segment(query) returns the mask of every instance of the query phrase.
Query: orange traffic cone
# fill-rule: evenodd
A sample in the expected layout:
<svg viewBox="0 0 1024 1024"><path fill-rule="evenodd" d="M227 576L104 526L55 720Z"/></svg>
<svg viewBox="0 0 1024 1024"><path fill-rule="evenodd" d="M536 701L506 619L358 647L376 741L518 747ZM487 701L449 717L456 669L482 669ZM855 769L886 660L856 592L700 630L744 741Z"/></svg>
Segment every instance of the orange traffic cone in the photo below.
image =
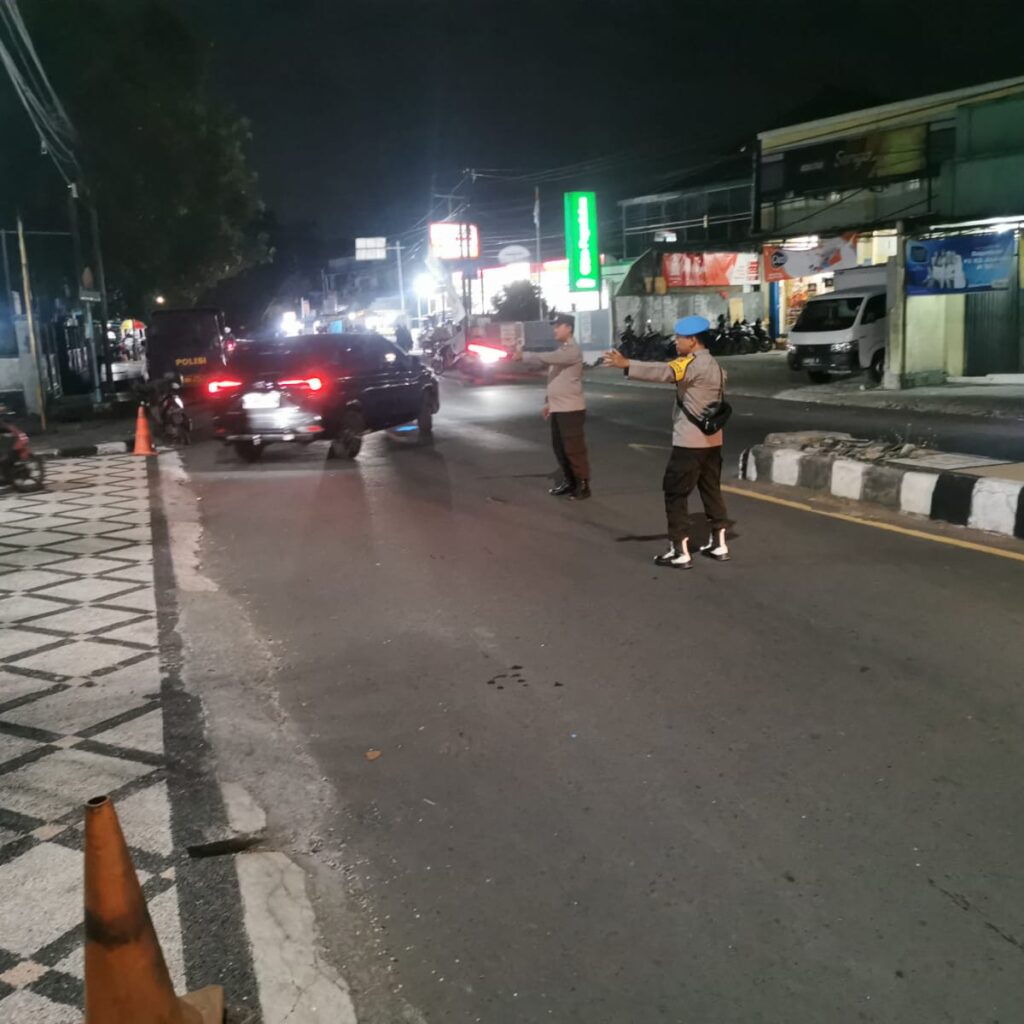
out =
<svg viewBox="0 0 1024 1024"><path fill-rule="evenodd" d="M175 993L112 802L105 796L88 800L85 810L85 1024L221 1024L224 1014L223 990L215 985L178 999Z"/></svg>
<svg viewBox="0 0 1024 1024"><path fill-rule="evenodd" d="M133 455L140 456L154 456L158 454L153 446L147 413L144 405L140 404L138 410Z"/></svg>

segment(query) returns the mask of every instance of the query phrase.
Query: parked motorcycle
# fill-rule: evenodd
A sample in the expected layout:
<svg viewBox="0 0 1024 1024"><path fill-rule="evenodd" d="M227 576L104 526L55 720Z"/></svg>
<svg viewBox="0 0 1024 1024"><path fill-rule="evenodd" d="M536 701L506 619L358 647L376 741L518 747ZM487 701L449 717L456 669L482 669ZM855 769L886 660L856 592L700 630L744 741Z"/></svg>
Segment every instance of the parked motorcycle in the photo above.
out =
<svg viewBox="0 0 1024 1024"><path fill-rule="evenodd" d="M32 454L27 435L9 419L10 413L5 407L0 406L0 483L8 485L21 493L41 490L44 484L45 468L42 459Z"/></svg>
<svg viewBox="0 0 1024 1024"><path fill-rule="evenodd" d="M186 410L181 394L181 383L176 379L164 381L164 386L158 393L158 415L164 438L169 443L175 445L189 445L191 441L192 422Z"/></svg>
<svg viewBox="0 0 1024 1024"><path fill-rule="evenodd" d="M762 320L758 317L753 326L753 332L756 339L759 351L764 352L774 351L775 346L774 342L769 333L763 325Z"/></svg>
<svg viewBox="0 0 1024 1024"><path fill-rule="evenodd" d="M192 422L182 398L182 386L180 380L173 374L167 374L163 378L139 386L136 390L140 402L146 406L157 431L165 442L177 446L186 446L191 444Z"/></svg>

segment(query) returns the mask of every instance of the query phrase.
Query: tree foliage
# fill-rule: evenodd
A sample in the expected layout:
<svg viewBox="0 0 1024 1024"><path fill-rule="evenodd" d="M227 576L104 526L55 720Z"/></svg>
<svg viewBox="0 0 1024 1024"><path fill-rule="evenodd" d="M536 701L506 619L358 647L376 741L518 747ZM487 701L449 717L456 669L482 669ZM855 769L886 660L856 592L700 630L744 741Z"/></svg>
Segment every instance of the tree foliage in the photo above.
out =
<svg viewBox="0 0 1024 1024"><path fill-rule="evenodd" d="M494 319L505 322L537 320L539 303L542 310L541 319L546 318L549 312L547 302L541 302L541 290L539 286L527 280L513 282L504 287L500 293L493 297L492 304L495 311Z"/></svg>
<svg viewBox="0 0 1024 1024"><path fill-rule="evenodd" d="M22 0L22 11L44 67L79 133L79 158L99 214L109 287L121 293L126 304L138 312L160 291L172 302L190 303L211 286L268 257L268 249L258 227L261 208L254 174L247 164L248 125L216 98L210 85L206 53L183 19L163 0ZM20 147L8 177L13 189L6 202L49 211L49 223L60 222L66 206L63 184L47 166L37 144ZM0 133L8 126L8 118L24 112L6 102L0 110Z"/></svg>

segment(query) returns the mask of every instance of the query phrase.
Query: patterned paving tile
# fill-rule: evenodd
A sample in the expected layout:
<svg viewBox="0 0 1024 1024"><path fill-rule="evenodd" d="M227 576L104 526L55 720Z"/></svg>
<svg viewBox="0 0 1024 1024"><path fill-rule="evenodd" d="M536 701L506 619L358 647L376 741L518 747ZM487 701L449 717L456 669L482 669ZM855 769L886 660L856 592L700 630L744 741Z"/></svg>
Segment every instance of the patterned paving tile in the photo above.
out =
<svg viewBox="0 0 1024 1024"><path fill-rule="evenodd" d="M116 790L153 770L151 766L119 758L113 758L78 749L56 750L44 758L3 776L4 793L3 808L25 815L50 820L70 812L90 798ZM0 946L5 945L0 937Z"/></svg>
<svg viewBox="0 0 1024 1024"><path fill-rule="evenodd" d="M45 651L25 654L7 662L13 667L30 669L62 676L88 675L117 666L137 655L138 651L115 644L106 644L90 640L66 643ZM2 656L3 636L0 634L0 656ZM59 639L51 637L49 642Z"/></svg>
<svg viewBox="0 0 1024 1024"><path fill-rule="evenodd" d="M0 866L0 902L6 910L0 919L0 947L28 958L75 926L81 918L82 883L80 854L55 843L41 843L21 856ZM4 1012L4 1004L0 1002L0 1013Z"/></svg>
<svg viewBox="0 0 1024 1024"><path fill-rule="evenodd" d="M8 629L0 633L0 659L11 659L54 642L58 638L25 630Z"/></svg>
<svg viewBox="0 0 1024 1024"><path fill-rule="evenodd" d="M46 492L0 505L0 715L0 1023L80 1024L83 992L81 937L82 822L78 812L85 798L113 791L126 839L133 850L148 903L176 988L184 988L183 951L166 785L156 761L163 753L163 722L149 521L148 469L142 459L113 457L51 462Z"/></svg>
<svg viewBox="0 0 1024 1024"><path fill-rule="evenodd" d="M62 552L55 552L44 549L21 549L3 553L0 557L0 572L4 572L9 569L30 568L48 565L69 560L71 556Z"/></svg>
<svg viewBox="0 0 1024 1024"><path fill-rule="evenodd" d="M96 737L103 742L115 746L139 750L154 754L162 754L164 750L163 733L163 715L157 707L152 711L103 732Z"/></svg>
<svg viewBox="0 0 1024 1024"><path fill-rule="evenodd" d="M18 736L0 733L0 765L37 749L42 745L36 740L28 739Z"/></svg>
<svg viewBox="0 0 1024 1024"><path fill-rule="evenodd" d="M122 641L145 645L151 648L157 646L158 636L156 619L152 616L130 624L106 631L102 634L104 639Z"/></svg>
<svg viewBox="0 0 1024 1024"><path fill-rule="evenodd" d="M37 592L37 596L66 598L70 600L86 602L91 601L99 601L130 589L130 585L123 581L117 581L104 578L84 577L75 580L62 582Z"/></svg>
<svg viewBox="0 0 1024 1024"><path fill-rule="evenodd" d="M104 602L105 605L132 610L138 613L145 613L154 614L156 610L155 597L151 588L143 588L134 591L113 597ZM152 575L152 567L146 566L147 571Z"/></svg>
<svg viewBox="0 0 1024 1024"><path fill-rule="evenodd" d="M134 617L133 611L112 609L93 605L80 605L70 609L66 608L60 611L34 619L32 625L40 629L55 630L71 634L85 633L108 629L116 625L127 621Z"/></svg>
<svg viewBox="0 0 1024 1024"><path fill-rule="evenodd" d="M64 574L83 575L98 575L124 568L125 562L108 558L85 556L72 558L55 566L54 571Z"/></svg>
<svg viewBox="0 0 1024 1024"><path fill-rule="evenodd" d="M62 734L79 734L81 730L97 725L125 712L135 710L151 702L154 696L153 689L142 680L135 680L128 675L115 677L99 677L93 686L77 688L74 692L63 691L8 711L1 716L3 721Z"/></svg>
<svg viewBox="0 0 1024 1024"><path fill-rule="evenodd" d="M0 622L14 622L66 609L67 605L57 601L43 599L28 595L19 594L0 599Z"/></svg>
<svg viewBox="0 0 1024 1024"><path fill-rule="evenodd" d="M63 542L50 545L50 550L74 554L88 555L106 553L111 554L126 550L133 542L124 542L119 539L119 534L113 533L100 536L84 536L73 539L64 536L60 538Z"/></svg>
<svg viewBox="0 0 1024 1024"><path fill-rule="evenodd" d="M50 585L67 582L67 578L54 572L42 569L27 569L23 570L0 573L0 590L12 592L29 592Z"/></svg>
<svg viewBox="0 0 1024 1024"><path fill-rule="evenodd" d="M114 571L109 574L109 579L128 580L144 584L153 585L153 571L151 567L146 565L131 565Z"/></svg>
<svg viewBox="0 0 1024 1024"><path fill-rule="evenodd" d="M55 1002L26 990L20 990L0 1002L0 1020L8 1021L12 1024L20 1024L24 1022L34 1024L81 1024L81 1011L69 1005Z"/></svg>
<svg viewBox="0 0 1024 1024"><path fill-rule="evenodd" d="M26 548L41 547L68 539L63 534L50 531L39 531L33 530L23 532L5 531L4 544L12 546Z"/></svg>
<svg viewBox="0 0 1024 1024"><path fill-rule="evenodd" d="M45 691L52 689L54 683L36 677L0 670L0 705L24 698L34 693L41 694Z"/></svg>

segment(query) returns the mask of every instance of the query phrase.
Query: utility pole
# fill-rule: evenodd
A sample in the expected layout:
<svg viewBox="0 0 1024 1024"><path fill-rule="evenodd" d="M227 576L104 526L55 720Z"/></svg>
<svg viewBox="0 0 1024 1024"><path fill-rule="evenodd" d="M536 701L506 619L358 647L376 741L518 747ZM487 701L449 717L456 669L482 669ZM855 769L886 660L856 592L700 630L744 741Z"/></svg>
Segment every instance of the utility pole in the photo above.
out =
<svg viewBox="0 0 1024 1024"><path fill-rule="evenodd" d="M85 318L85 332L89 347L91 376L94 384L94 401L98 403L102 401L102 381L100 375L95 326L93 318L91 302L82 297L84 268L78 208L79 191L76 183L70 183L68 189L69 222L72 238L75 280L74 299L82 305ZM106 327L105 320L101 331L105 337Z"/></svg>
<svg viewBox="0 0 1024 1024"><path fill-rule="evenodd" d="M35 375L35 389L42 429L46 430L47 426L45 404L43 398L41 373L39 364L35 330L28 262L23 225L20 212L17 217L17 228L22 275L23 294L31 360Z"/></svg>
<svg viewBox="0 0 1024 1024"><path fill-rule="evenodd" d="M3 263L5 290L4 306L8 313L8 317L11 327L11 331L15 341L15 351L17 343L17 338L13 316L13 294L11 284L10 268L6 237L8 232L0 228L0 242L3 248Z"/></svg>
<svg viewBox="0 0 1024 1024"><path fill-rule="evenodd" d="M535 186L534 210L535 236L536 245L535 254L537 265L538 311L538 320L543 322L542 269L541 238L540 213L540 191L539 186Z"/></svg>
<svg viewBox="0 0 1024 1024"><path fill-rule="evenodd" d="M104 377L110 393L114 392L110 348L107 338L107 326L109 319L109 310L105 274L105 268L103 259L97 210L94 202L90 201L88 205L93 244L93 254L96 265L98 290L100 294L100 305L103 328L101 335L102 341L102 358Z"/></svg>
<svg viewBox="0 0 1024 1024"><path fill-rule="evenodd" d="M403 248L400 241L397 241L393 247L396 254L397 261L398 279L400 295L400 303L402 315L406 316L406 296L404 284L402 253Z"/></svg>

